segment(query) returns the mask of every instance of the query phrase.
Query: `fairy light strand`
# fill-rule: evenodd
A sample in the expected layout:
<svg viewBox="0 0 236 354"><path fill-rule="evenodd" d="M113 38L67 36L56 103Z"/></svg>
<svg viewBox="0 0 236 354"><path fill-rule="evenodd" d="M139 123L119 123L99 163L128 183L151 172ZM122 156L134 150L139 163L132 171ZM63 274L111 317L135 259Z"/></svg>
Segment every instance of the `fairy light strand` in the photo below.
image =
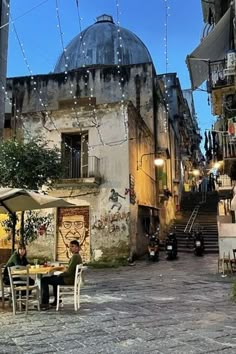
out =
<svg viewBox="0 0 236 354"><path fill-rule="evenodd" d="M96 104L92 104L92 101L94 97L94 89L95 88L91 87L91 83L93 82L90 77L90 71L88 67L87 68L86 43L82 35L82 17L80 16L80 12L79 1L76 0L77 13L79 25L80 35L80 40L82 44L82 51L83 61L82 67L83 67L85 71L84 78L84 85L89 92L89 106L92 111L92 122L94 126L97 130L98 135L101 145L106 145L101 130L101 125L99 122L97 114ZM91 147L88 143L88 148L90 152L91 148ZM90 88L88 87L88 83L90 84Z"/></svg>
<svg viewBox="0 0 236 354"><path fill-rule="evenodd" d="M8 101L9 105L11 108L11 119L12 117L12 110L14 110L14 117L13 115L14 123L14 128L16 131L17 124L20 120L22 125L22 126L24 129L24 131L29 138L31 135L27 128L26 128L22 117L20 114L20 110L16 108L16 103L14 103L12 102L12 98L10 97L9 96L7 89L7 88L4 84L1 78L0 79L1 90L4 91L4 96L5 94L4 101L4 102Z"/></svg>
<svg viewBox="0 0 236 354"><path fill-rule="evenodd" d="M165 69L164 82L165 94L166 100L167 110L169 110L168 97L169 97L168 88L168 77L167 79L169 61L168 54L168 27L170 12L169 0L164 0L165 4L165 25L164 23L165 28L164 45L165 64Z"/></svg>
<svg viewBox="0 0 236 354"><path fill-rule="evenodd" d="M37 77L34 77L27 58L26 55L23 44L21 42L14 23L14 19L13 21L12 17L10 23L12 24L13 28L24 59L24 61L30 74L31 80L31 84L34 90L38 97L39 103L42 108L42 112L45 112L46 118L50 120L51 124L60 137L61 139L61 134L56 125L52 116L47 108L48 104L43 102L42 97L42 91L38 87L37 83L38 81ZM101 144L98 144L99 146L104 145L112 146L117 144L121 144L127 140L127 135L123 141L116 141L105 144L101 132L101 124L99 124L96 107L93 107L92 103L89 105L94 108L93 111L93 119L94 123L93 123L98 131L99 139ZM118 36L120 48L117 68L120 73L120 83L119 81L120 90L122 91L122 83L124 79L121 74L120 68L122 49L122 39L121 35ZM123 92L122 92L121 107L123 111L125 129L127 130L127 118L124 112L124 98L125 96ZM118 34L120 34L119 7L119 2L120 1L116 0L117 9L118 25L118 30L119 28ZM76 1L80 24L80 27L82 31L81 22L81 18L79 12L79 3L80 2ZM91 102L94 95L93 88L90 88L90 98ZM16 118L21 120L24 127L24 123L22 117L18 116L17 108L16 110ZM89 76L90 72L88 68L86 71L87 77L87 83ZM45 129L51 132L52 130L43 125ZM86 64L86 55L84 55L85 61L83 68ZM42 5L48 1L45 1L36 6ZM86 45L84 41L83 44L84 50ZM28 11L33 11L33 7L32 9ZM23 131L26 131L25 127ZM92 144L90 147L93 148ZM58 29L62 32L60 28Z"/></svg>
<svg viewBox="0 0 236 354"><path fill-rule="evenodd" d="M163 113L164 113L165 117L163 117L164 123L163 121L163 126L166 133L168 129L167 127L167 123L169 110L169 99L170 95L169 94L168 85L170 81L168 78L168 68L169 64L168 51L168 28L170 12L169 0L164 0L165 14L164 33L164 45L165 65L165 74L163 75L164 87L164 98L166 109Z"/></svg>
<svg viewBox="0 0 236 354"><path fill-rule="evenodd" d="M25 12L21 15L15 18L9 22L9 21L0 26L0 30L9 25L10 25L10 23L14 22L29 14L29 13L33 11L37 8L43 5L50 0L45 0L43 1L37 5L31 8ZM8 9L10 7L9 3L8 5Z"/></svg>
<svg viewBox="0 0 236 354"><path fill-rule="evenodd" d="M117 67L117 71L119 78L119 83L121 94L121 112L123 117L124 125L125 137L124 142L127 141L128 137L128 123L126 113L125 115L124 104L125 96L123 82L124 84L124 79L123 75L121 71L122 60L123 42L121 31L120 20L120 13L121 15L120 9L120 5L119 0L116 0L116 5L117 25L117 33L118 45L117 56L118 62Z"/></svg>
<svg viewBox="0 0 236 354"><path fill-rule="evenodd" d="M69 86L69 92L72 98L73 102L73 104L72 111L75 112L77 123L78 126L80 126L80 121L79 119L77 107L78 107L78 98L76 94L75 92L74 94L74 86L70 79L69 81L68 78L68 62L69 58L66 52L67 52L67 50L64 43L63 31L62 30L60 14L58 2L58 0L56 0L56 13L57 23L57 27L59 31L60 36L60 40L63 52L64 62L65 68L64 72L65 78L64 76L65 82L65 83L68 82Z"/></svg>
<svg viewBox="0 0 236 354"><path fill-rule="evenodd" d="M48 104L43 102L43 100L41 96L42 95L42 91L38 89L37 84L37 82L30 67L28 59L27 59L23 44L21 41L16 28L14 21L11 20L12 27L22 54L24 61L30 74L31 80L31 84L33 88L33 90L37 96L38 98L39 104L42 108L42 110L45 114L46 118L49 118L53 126L58 133L59 135L60 133L53 119L49 113L47 109ZM11 19L11 14L10 17Z"/></svg>

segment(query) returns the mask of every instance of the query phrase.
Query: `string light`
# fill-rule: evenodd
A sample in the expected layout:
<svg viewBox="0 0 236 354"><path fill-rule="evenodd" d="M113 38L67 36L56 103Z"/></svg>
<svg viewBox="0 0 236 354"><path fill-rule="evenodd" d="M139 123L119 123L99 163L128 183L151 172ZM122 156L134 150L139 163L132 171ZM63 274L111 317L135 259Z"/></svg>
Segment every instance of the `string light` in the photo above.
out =
<svg viewBox="0 0 236 354"><path fill-rule="evenodd" d="M41 113L43 113L44 114L46 119L49 118L49 121L50 119L52 125L57 132L59 136L61 136L59 131L50 113L50 116L49 113L47 109L48 104L43 102L43 100L41 96L42 95L42 91L38 89L38 87L36 79L33 75L33 73L31 69L25 52L24 47L17 32L16 25L15 27L14 21L11 20L11 24L19 46L25 63L30 74L30 79L31 79L30 83L33 88L33 91L38 98L39 104L42 108ZM15 111L15 124L20 118L22 122L22 126L24 126L22 118L19 115L20 111L17 109L16 105L14 105ZM45 128L45 126L43 123L43 127ZM26 129L23 130L26 131ZM51 131L48 129L47 129L47 130ZM10 17L11 18L11 14Z"/></svg>
<svg viewBox="0 0 236 354"><path fill-rule="evenodd" d="M68 80L68 62L69 58L66 52L67 52L67 50L64 44L63 32L62 29L60 15L58 3L58 0L56 0L56 15L58 23L57 26L59 30L61 44L63 52L65 71L64 69L64 74L65 76L64 78L65 84ZM72 98L74 106L71 108L73 112L75 112L77 123L78 128L80 125L77 108L78 106L78 99L77 95L73 92L74 90L74 86L70 79L69 82L69 92Z"/></svg>
<svg viewBox="0 0 236 354"><path fill-rule="evenodd" d="M94 94L94 90L91 86L93 81L90 75L92 75L91 69L87 68L86 67L88 57L86 55L86 43L81 39L83 48L82 53L84 57L84 61L83 68L85 69L84 76L84 82L89 94L89 103L92 113L92 119L91 121L93 125L97 130L100 142L97 146L106 145L111 146L121 144L127 140L128 136L128 121L126 111L124 108L125 93L124 95L124 79L121 68L122 62L122 38L119 17L120 14L119 9L119 1L116 0L118 29L117 30L119 49L117 56L117 71L119 75L119 85L121 93L121 97L120 106L124 121L125 136L124 140L121 140L105 143L101 130L101 124L98 117L96 105L93 102ZM36 96L38 99L39 104L42 109L40 114L42 115L41 122L45 129L50 132L55 129L61 140L61 133L58 129L52 115L48 110L48 105L46 97L42 98L43 93L39 87L40 79L34 76L26 56L25 50L23 44L21 42L13 20L11 18L11 22L26 66L30 74L30 83ZM58 27L61 39L61 44L63 48L65 63L65 82L68 78L68 69L67 71L68 58L64 44L63 31L62 33L58 1L56 1L56 11L58 22ZM72 109L76 114L77 126L80 126L78 111L78 100L76 94L74 94L73 76L71 76L71 80L68 84L71 86L69 91L74 101L74 106ZM17 121L22 120L22 126L25 125L19 111L14 104L13 107L15 108L16 118ZM81 19L79 12L79 2L76 1L79 19L80 28L82 32ZM38 6L46 2L47 1L43 1ZM90 146L91 150L94 146ZM75 150L71 148L71 152ZM26 129L24 129L25 133Z"/></svg>
<svg viewBox="0 0 236 354"><path fill-rule="evenodd" d="M45 0L43 1L37 5L31 8L25 12L21 15L17 17L12 20L11 19L11 23L16 21L21 18L27 15L34 10L39 7L43 5L50 0ZM0 26L0 30L5 27L9 25L10 23L9 21ZM10 7L9 3L8 6L7 4L8 8Z"/></svg>
<svg viewBox="0 0 236 354"><path fill-rule="evenodd" d="M164 80L165 96L166 103L167 109L167 113L169 110L169 97L170 97L168 89L168 83L170 82L168 79L168 67L169 63L168 54L168 22L170 14L170 11L169 0L164 0L165 6L165 25L164 23L165 29L164 43L165 65L165 75L163 75Z"/></svg>
<svg viewBox="0 0 236 354"><path fill-rule="evenodd" d="M123 43L121 30L120 23L120 16L121 14L120 9L120 5L119 0L116 0L116 4L117 24L117 37L118 41L117 58L117 71L119 79L119 83L121 94L121 113L123 117L125 136L124 143L128 138L128 121L126 113L125 115L124 104L125 97L124 88L124 79L123 75L121 71L123 48Z"/></svg>
<svg viewBox="0 0 236 354"><path fill-rule="evenodd" d="M164 100L166 109L163 110L162 119L163 120L162 124L164 132L168 132L168 125L169 103L169 96L170 98L169 89L169 85L170 81L168 78L168 67L169 63L168 52L168 27L170 12L169 0L164 0L165 11L165 15L164 32L165 32L164 37L164 45L165 65L165 74L163 75L164 89Z"/></svg>
<svg viewBox="0 0 236 354"><path fill-rule="evenodd" d="M93 104L94 93L94 89L91 85L92 82L93 84L93 81L90 75L90 71L88 67L87 66L87 61L88 57L86 55L86 43L82 35L82 19L80 15L79 1L76 0L77 12L79 24L80 33L80 37L79 37L82 44L82 53L83 59L84 61L82 66L85 70L84 75L84 83L85 89L89 90L89 106L92 112L92 122L94 126L97 130L98 135L101 145L106 145L103 138L101 130L101 125L99 122L97 114L96 103ZM91 148L91 147L88 143L88 149L90 152ZM90 88L89 89L88 84L89 82L90 86Z"/></svg>
<svg viewBox="0 0 236 354"><path fill-rule="evenodd" d="M23 54L24 61L31 76L31 82L30 82L33 87L33 90L38 97L38 99L39 103L42 108L42 109L41 113L43 117L43 123L41 118L41 121L43 126L47 131L52 132L51 128L46 127L46 123L49 119L52 127L54 128L58 135L61 141L61 134L57 127L55 122L50 112L50 115L47 109L48 104L43 102L43 100L41 96L42 95L42 91L38 89L36 78L34 77L27 58L25 52L23 44L20 40L19 36L17 32L16 27L13 21L11 21L16 38L21 50L22 56ZM22 117L19 116L20 112L17 108L16 110L16 105L14 105L15 109L15 125L17 121L21 120L22 126L24 127L24 131L27 132L27 130L25 127ZM65 46L64 45L61 28L60 23L60 19L58 16L59 23L59 27L61 35L61 42L63 46ZM72 151L74 150L68 144L64 143L64 145ZM59 11L58 6L57 7L57 11ZM67 74L66 70L64 74ZM76 100L74 103L77 104ZM56 0L56 4L57 4L57 0ZM59 14L59 12L56 13ZM72 86L73 88L73 83Z"/></svg>
<svg viewBox="0 0 236 354"><path fill-rule="evenodd" d="M23 128L24 128L24 132L30 137L31 135L27 128L26 128L22 117L20 114L20 112L18 108L17 110L16 103L12 103L12 98L10 97L9 96L7 89L8 88L4 86L4 83L0 77L0 80L1 90L4 91L4 96L5 94L4 101L5 102L9 101L8 102L10 107L11 107L11 111L13 108L14 112L14 136L16 133L16 129L18 120L19 122L20 120Z"/></svg>

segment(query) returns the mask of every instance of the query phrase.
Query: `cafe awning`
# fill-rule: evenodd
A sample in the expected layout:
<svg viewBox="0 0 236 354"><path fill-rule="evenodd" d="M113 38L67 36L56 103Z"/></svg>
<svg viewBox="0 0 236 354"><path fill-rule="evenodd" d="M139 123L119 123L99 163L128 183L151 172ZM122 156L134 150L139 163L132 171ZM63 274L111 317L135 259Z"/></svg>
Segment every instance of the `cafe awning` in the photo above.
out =
<svg viewBox="0 0 236 354"><path fill-rule="evenodd" d="M41 194L37 192L32 192L28 190L24 189L14 188L0 188L0 214L15 213L13 212L21 211L30 210L51 208L62 207L67 207L74 206L74 204L70 203L63 199Z"/></svg>
<svg viewBox="0 0 236 354"><path fill-rule="evenodd" d="M230 48L230 30L231 8L229 8L225 14L208 35L201 43L191 54L187 56L186 60L190 76L192 88L193 90L199 87L203 82L209 78L209 67L211 61L221 60L225 57L227 52Z"/></svg>

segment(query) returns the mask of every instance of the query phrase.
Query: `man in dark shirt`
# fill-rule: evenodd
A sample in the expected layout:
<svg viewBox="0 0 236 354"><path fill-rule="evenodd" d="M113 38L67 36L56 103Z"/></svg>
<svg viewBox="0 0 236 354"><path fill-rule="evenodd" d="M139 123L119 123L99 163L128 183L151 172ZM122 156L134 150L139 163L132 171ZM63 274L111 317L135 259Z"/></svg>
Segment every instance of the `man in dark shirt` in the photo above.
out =
<svg viewBox="0 0 236 354"><path fill-rule="evenodd" d="M42 302L41 309L44 310L50 309L49 308L49 285L53 286L54 301L50 305L55 306L56 306L57 300L57 285L73 285L74 283L74 279L75 275L76 267L78 264L82 264L82 260L80 254L79 255L80 247L79 242L76 240L72 240L69 245L70 251L73 254L69 262L67 270L62 273L59 275L54 275L47 277L43 277L41 281L42 297Z"/></svg>

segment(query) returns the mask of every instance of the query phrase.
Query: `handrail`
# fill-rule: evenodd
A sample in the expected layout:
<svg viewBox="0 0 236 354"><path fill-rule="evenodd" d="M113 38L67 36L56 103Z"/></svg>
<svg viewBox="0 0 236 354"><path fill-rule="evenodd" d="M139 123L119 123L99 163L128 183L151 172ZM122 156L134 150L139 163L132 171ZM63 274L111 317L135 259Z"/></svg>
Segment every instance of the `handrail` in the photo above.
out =
<svg viewBox="0 0 236 354"><path fill-rule="evenodd" d="M184 233L189 232L187 233L191 232L193 225L197 216L198 212L200 206L199 205L195 206L195 207L192 213L191 214L189 219L184 230Z"/></svg>

